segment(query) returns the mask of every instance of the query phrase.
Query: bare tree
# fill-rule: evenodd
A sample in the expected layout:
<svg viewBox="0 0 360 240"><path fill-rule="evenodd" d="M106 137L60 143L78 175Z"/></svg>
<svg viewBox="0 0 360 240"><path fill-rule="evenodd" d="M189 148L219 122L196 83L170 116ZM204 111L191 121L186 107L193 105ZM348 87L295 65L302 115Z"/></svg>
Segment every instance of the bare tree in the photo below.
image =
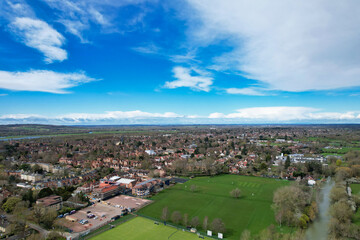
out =
<svg viewBox="0 0 360 240"><path fill-rule="evenodd" d="M242 233L240 237L240 240L250 240L251 238L251 234L249 230L245 229Z"/></svg>
<svg viewBox="0 0 360 240"><path fill-rule="evenodd" d="M234 189L230 192L230 195L235 198L239 198L241 195L241 190L237 188L236 188Z"/></svg>
<svg viewBox="0 0 360 240"><path fill-rule="evenodd" d="M211 229L215 232L220 233L218 232L223 233L226 231L225 226L225 225L221 219L220 218L216 218L212 221L211 225Z"/></svg>
<svg viewBox="0 0 360 240"><path fill-rule="evenodd" d="M208 228L209 223L208 222L208 216L205 216L203 222L203 227L202 225L203 229L204 230L206 231Z"/></svg>
<svg viewBox="0 0 360 240"><path fill-rule="evenodd" d="M200 222L199 223L199 218L200 217L197 216L193 217L190 223L192 227L197 228L199 226Z"/></svg>
<svg viewBox="0 0 360 240"><path fill-rule="evenodd" d="M162 214L161 219L164 221L168 221L169 219L169 212L168 207L164 207L162 211Z"/></svg>
<svg viewBox="0 0 360 240"><path fill-rule="evenodd" d="M186 226L187 226L189 221L189 217L187 213L185 213L183 217L183 225Z"/></svg>
<svg viewBox="0 0 360 240"><path fill-rule="evenodd" d="M178 224L179 224L182 218L182 216L180 212L178 211L174 211L171 216L171 219L173 223Z"/></svg>

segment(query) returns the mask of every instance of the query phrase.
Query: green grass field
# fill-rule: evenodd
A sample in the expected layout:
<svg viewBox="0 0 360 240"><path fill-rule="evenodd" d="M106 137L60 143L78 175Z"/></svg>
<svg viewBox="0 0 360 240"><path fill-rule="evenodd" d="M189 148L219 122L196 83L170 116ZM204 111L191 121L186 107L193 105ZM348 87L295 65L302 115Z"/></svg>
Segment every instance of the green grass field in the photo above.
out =
<svg viewBox="0 0 360 240"><path fill-rule="evenodd" d="M199 177L191 180L183 184L178 184L161 192L153 197L154 203L140 210L140 214L160 219L163 207L167 206L171 212L175 211L179 211L183 214L189 214L189 219L195 216L199 216L201 224L204 217L208 216L210 222L215 218L220 218L224 221L227 231L225 237L231 239L239 239L243 230L248 229L255 235L272 224L277 225L275 221L273 210L271 208L274 190L282 186L288 185L289 181L246 176L226 175L213 177ZM229 193L235 188L239 188L244 196L239 199L232 198ZM194 192L190 191L190 185L196 185L198 189Z"/></svg>
<svg viewBox="0 0 360 240"><path fill-rule="evenodd" d="M359 195L360 197L360 184L352 184L350 185L352 192L352 194Z"/></svg>
<svg viewBox="0 0 360 240"><path fill-rule="evenodd" d="M185 232L172 227L166 226L162 224L158 225L154 224L154 221L141 217L137 217L112 229L102 233L90 239L93 240L114 240L118 239L135 240L168 240L166 239L175 240L195 240L199 239L197 235L193 233Z"/></svg>
<svg viewBox="0 0 360 240"><path fill-rule="evenodd" d="M345 154L351 151L359 151L360 149L359 147L344 147L340 149L327 149L323 148L322 150L324 154L325 154L332 155L330 154L337 155L335 154L341 155Z"/></svg>
<svg viewBox="0 0 360 240"><path fill-rule="evenodd" d="M352 190L352 195L356 195L360 196L360 184L351 184L350 186ZM360 209L357 209L357 212L355 213L353 221L358 225L360 225Z"/></svg>

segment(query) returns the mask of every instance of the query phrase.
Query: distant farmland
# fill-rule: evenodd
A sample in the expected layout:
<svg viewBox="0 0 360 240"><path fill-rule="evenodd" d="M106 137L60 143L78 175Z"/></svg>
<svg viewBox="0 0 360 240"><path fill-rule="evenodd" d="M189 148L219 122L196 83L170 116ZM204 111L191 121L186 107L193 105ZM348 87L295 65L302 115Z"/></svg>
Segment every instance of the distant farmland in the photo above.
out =
<svg viewBox="0 0 360 240"><path fill-rule="evenodd" d="M274 213L271 207L274 190L282 186L289 185L288 181L255 177L231 175L224 175L213 177L201 177L193 179L183 184L179 184L160 193L153 197L154 203L140 210L141 214L160 219L163 207L167 206L172 214L173 211L179 211L183 214L188 213L191 220L192 217L199 216L201 224L205 216L209 216L209 223L215 218L221 218L224 222L227 230L225 237L231 239L239 239L243 230L248 229L255 235L272 224L277 225L274 217ZM239 199L231 198L229 192L235 188L239 188L244 196ZM190 191L190 185L196 185L196 191Z"/></svg>

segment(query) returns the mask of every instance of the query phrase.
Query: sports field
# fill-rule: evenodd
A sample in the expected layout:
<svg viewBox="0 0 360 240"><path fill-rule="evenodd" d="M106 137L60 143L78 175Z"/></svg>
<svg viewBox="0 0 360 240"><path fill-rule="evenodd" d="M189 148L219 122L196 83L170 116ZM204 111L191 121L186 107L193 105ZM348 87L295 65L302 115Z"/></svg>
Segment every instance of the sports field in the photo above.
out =
<svg viewBox="0 0 360 240"><path fill-rule="evenodd" d="M168 240L166 239L175 240L196 240L200 238L196 234L182 231L172 227L166 226L162 224L157 225L151 220L141 217L137 217L122 224L112 229L98 235L90 239L93 240L117 240L115 239L137 240L141 239L146 240Z"/></svg>
<svg viewBox="0 0 360 240"><path fill-rule="evenodd" d="M277 225L275 221L273 210L271 208L274 190L290 183L288 181L256 177L231 175L223 175L214 177L201 177L193 179L183 184L178 184L170 188L165 190L153 197L154 203L151 204L140 210L140 213L149 216L160 219L162 213L162 209L167 206L171 214L174 211L179 211L183 214L189 214L189 219L196 216L200 218L201 224L204 217L208 215L210 223L214 218L221 218L225 224L227 231L224 236L231 239L239 239L243 230L247 229L255 234L272 224ZM237 187L242 191L243 197L236 199L230 196L229 192ZM190 185L196 185L198 189L194 192L190 191Z"/></svg>

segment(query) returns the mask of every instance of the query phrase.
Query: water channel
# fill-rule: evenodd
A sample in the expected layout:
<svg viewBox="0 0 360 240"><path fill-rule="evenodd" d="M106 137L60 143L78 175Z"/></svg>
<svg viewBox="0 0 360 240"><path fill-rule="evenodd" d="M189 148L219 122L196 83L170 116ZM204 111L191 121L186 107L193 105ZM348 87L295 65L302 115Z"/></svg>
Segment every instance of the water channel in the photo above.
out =
<svg viewBox="0 0 360 240"><path fill-rule="evenodd" d="M306 233L306 239L309 240L327 240L328 234L329 225L330 217L329 213L330 201L330 192L333 186L334 186L334 183L329 177L321 189L320 193L320 197L318 200L318 205L319 215L318 217L313 224L312 223Z"/></svg>

